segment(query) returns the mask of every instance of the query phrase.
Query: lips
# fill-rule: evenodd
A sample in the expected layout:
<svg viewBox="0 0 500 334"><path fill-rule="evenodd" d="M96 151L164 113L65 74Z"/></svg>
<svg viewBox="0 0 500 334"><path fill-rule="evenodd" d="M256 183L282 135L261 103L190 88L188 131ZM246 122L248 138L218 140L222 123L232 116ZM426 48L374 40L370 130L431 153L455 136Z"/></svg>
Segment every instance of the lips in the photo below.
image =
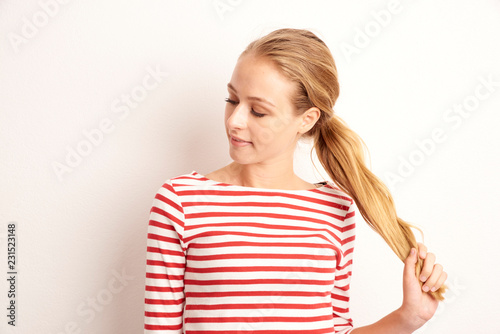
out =
<svg viewBox="0 0 500 334"><path fill-rule="evenodd" d="M246 141L244 140L234 136L231 136L232 139L238 142L246 143L250 143L252 142Z"/></svg>

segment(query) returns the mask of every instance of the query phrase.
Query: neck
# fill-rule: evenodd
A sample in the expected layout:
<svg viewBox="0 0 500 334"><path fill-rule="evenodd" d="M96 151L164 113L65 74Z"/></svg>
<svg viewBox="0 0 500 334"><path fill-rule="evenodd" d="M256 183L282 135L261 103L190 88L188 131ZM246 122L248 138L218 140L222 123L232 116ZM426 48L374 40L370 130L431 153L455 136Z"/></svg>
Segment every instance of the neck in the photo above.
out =
<svg viewBox="0 0 500 334"><path fill-rule="evenodd" d="M293 163L289 163L266 165L254 164L244 165L233 162L227 166L231 172L233 183L243 186L271 189L294 189L304 187L304 181L298 178L295 174L293 168Z"/></svg>

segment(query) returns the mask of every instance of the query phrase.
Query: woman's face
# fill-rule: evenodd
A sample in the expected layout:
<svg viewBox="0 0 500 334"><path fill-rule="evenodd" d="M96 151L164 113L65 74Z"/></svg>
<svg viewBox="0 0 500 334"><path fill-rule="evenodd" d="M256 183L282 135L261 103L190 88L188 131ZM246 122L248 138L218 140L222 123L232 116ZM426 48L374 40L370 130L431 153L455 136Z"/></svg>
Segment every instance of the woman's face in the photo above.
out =
<svg viewBox="0 0 500 334"><path fill-rule="evenodd" d="M312 128L308 124L311 120L306 114L296 117L291 100L295 87L293 83L282 75L271 61L251 55L244 55L237 62L228 86L229 98L225 110L225 125L230 147L230 156L234 161L242 164L261 163L267 164L293 158L296 143L301 134Z"/></svg>

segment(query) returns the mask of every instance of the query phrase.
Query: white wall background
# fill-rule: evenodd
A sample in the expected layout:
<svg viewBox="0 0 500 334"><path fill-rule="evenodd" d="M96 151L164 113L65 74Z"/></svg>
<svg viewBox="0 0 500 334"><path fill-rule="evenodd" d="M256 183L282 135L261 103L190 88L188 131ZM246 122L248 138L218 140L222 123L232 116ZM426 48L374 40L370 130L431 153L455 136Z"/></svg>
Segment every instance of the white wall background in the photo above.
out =
<svg viewBox="0 0 500 334"><path fill-rule="evenodd" d="M392 174L393 192L400 216L424 229L426 243L449 273L450 292L435 316L420 333L500 333L499 308L498 228L500 121L500 0L340 1L243 1L239 0L197 1L119 1L5 0L0 3L0 170L1 174L0 221L0 268L7 275L7 223L17 222L17 327L7 325L7 280L0 279L0 333L142 333L146 236L149 212L155 192L167 178L197 170L203 175L230 162L223 124L223 110L227 84L239 53L254 39L282 26L313 30L330 46L340 73L341 93L336 110L364 139L370 151L372 170L388 183ZM352 312L357 326L373 322L400 306L402 264L378 236L359 219L352 290ZM312 182L324 179L310 164L306 144L297 151L297 173ZM387 23L379 24L374 13L391 10ZM80 159L69 152L81 150ZM85 133L94 135L92 144Z"/></svg>

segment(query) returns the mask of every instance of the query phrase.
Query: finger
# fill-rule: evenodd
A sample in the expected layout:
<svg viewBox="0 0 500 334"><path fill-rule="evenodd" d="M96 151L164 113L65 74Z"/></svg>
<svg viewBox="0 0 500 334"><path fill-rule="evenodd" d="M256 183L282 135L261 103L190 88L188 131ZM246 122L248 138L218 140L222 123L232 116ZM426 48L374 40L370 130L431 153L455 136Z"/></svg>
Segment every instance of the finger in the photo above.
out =
<svg viewBox="0 0 500 334"><path fill-rule="evenodd" d="M420 276L420 281L424 282L428 279L433 269L435 261L435 255L432 253L427 253L427 254L424 260L423 265Z"/></svg>
<svg viewBox="0 0 500 334"><path fill-rule="evenodd" d="M439 264L435 264L431 273L427 280L425 282L422 288L423 291L427 292L433 288L435 288L435 286L441 275L443 271L443 267Z"/></svg>
<svg viewBox="0 0 500 334"><path fill-rule="evenodd" d="M418 243L418 246L419 256L421 259L425 259L427 252L427 247L422 243Z"/></svg>
<svg viewBox="0 0 500 334"><path fill-rule="evenodd" d="M404 271L404 275L407 277L415 277L415 265L417 261L417 254L416 256L417 251L415 248L411 248L410 253L406 259L405 262Z"/></svg>
<svg viewBox="0 0 500 334"><path fill-rule="evenodd" d="M447 273L443 271L438 280L431 289L431 291L437 291L445 282L447 278Z"/></svg>

